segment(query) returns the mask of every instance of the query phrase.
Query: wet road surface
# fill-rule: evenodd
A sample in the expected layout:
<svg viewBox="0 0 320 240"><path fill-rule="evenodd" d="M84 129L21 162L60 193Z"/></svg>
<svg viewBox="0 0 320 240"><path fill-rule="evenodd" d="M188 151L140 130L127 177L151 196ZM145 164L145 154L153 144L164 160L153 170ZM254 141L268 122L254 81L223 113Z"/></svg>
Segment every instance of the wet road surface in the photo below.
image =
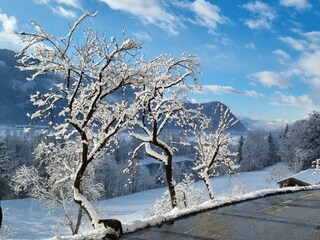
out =
<svg viewBox="0 0 320 240"><path fill-rule="evenodd" d="M129 240L150 240L154 239L161 240L189 240L193 239L206 240L218 239L229 240L283 240L287 239L294 240L320 240L320 190L313 190L274 196L262 198L222 208L201 213L181 219L175 221L173 225L169 225L163 224L161 228L155 227L125 235L122 239Z"/></svg>

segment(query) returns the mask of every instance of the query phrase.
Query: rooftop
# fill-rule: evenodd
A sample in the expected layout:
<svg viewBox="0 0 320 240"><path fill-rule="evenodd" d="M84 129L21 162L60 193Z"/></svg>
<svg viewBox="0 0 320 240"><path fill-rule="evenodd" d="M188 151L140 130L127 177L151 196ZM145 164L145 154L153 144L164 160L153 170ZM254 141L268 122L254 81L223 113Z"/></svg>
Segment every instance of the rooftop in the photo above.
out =
<svg viewBox="0 0 320 240"><path fill-rule="evenodd" d="M294 178L296 179L304 182L313 185L320 183L320 170L310 169L308 169L294 175L288 177L277 182L281 182L290 178Z"/></svg>

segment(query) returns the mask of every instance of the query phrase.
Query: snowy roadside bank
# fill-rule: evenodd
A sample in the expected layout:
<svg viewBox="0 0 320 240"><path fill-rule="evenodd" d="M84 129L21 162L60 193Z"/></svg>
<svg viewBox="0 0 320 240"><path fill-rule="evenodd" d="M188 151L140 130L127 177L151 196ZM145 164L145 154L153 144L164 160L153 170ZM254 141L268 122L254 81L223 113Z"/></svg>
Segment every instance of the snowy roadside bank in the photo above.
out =
<svg viewBox="0 0 320 240"><path fill-rule="evenodd" d="M293 187L278 189L265 189L253 192L246 194L241 197L222 198L218 200L211 200L197 206L192 207L184 209L180 209L176 208L166 214L144 219L145 220L138 220L134 221L130 224L124 225L124 232L128 233L144 229L150 227L157 226L161 226L163 223L173 221L176 219L183 218L202 212L215 209L256 199L277 195L284 194L288 194L296 192L303 191L320 190L320 186L310 186L306 187ZM100 230L98 231L92 230L87 233L81 234L75 236L55 237L50 240L64 240L68 239L72 240L95 239L101 239L104 232Z"/></svg>
<svg viewBox="0 0 320 240"><path fill-rule="evenodd" d="M149 218L142 220L134 221L132 224L124 226L125 232L128 233L132 232L149 227L155 226L159 226L164 223L179 218L187 217L190 215L196 214L202 212L219 208L252 200L271 196L283 194L288 194L296 192L303 191L320 190L320 186L309 186L307 187L291 187L279 189L265 189L245 194L241 197L229 197L221 198L214 200L207 201L199 205L184 209L174 209L170 212L166 214Z"/></svg>
<svg viewBox="0 0 320 240"><path fill-rule="evenodd" d="M288 192L312 189L317 189L316 187L292 188L279 189L275 181L270 181L270 169L253 172L244 172L230 177L226 176L222 176L211 178L212 183L216 198L214 201L207 201L194 207L186 209L176 209L166 214L150 217L150 210L157 199L161 197L166 190L166 188L153 189L142 192L120 197L96 202L95 205L99 212L100 218L115 218L121 220L125 232L130 232L150 226L161 225L162 222L169 221L173 218L181 217L208 209L266 196ZM54 239L80 239L85 235L100 234L93 231L90 223L82 229L82 235L71 237L70 231L65 224L61 224L61 218L63 218L63 213L61 209L55 210L49 213L43 207L39 202L34 202L30 199L22 199L18 200L12 200L2 201L2 207L4 211L3 225L10 231L5 239L33 240L40 239L49 239L55 236L69 236L67 237L57 237ZM194 187L204 189L204 182L196 182ZM241 192L234 191L234 188L241 186ZM206 198L206 191L204 193ZM6 230L2 228L1 231Z"/></svg>

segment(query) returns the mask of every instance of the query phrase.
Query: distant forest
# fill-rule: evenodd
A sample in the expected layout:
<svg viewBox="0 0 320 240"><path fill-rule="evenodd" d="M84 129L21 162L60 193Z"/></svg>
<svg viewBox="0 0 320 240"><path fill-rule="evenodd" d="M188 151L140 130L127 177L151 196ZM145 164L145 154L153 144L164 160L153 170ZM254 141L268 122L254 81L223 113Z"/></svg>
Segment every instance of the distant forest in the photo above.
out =
<svg viewBox="0 0 320 240"><path fill-rule="evenodd" d="M311 167L312 162L320 157L320 112L312 112L307 119L301 120L287 126L283 129L271 132L259 131L249 131L235 137L233 144L229 146L232 152L236 153L235 157L240 166L237 172L261 170L278 162L284 162L290 170L297 172ZM95 181L103 184L104 188L104 192L102 196L105 199L134 193L149 189L161 187L165 186L165 180L163 167L158 163L145 163L144 165L142 160L147 156L141 151L133 160L134 162L128 170L128 162L131 158L131 154L137 144L137 140L131 138L127 135L123 134L118 139L119 147L100 161L96 169L96 176ZM16 169L23 165L29 166L34 165L41 170L41 163L34 161L33 153L34 149L43 136L27 135L16 134L8 131L0 141L0 195L2 199L19 198L27 197L23 193L15 196L10 186L10 180ZM189 160L197 158L195 147L196 143L189 139L184 139L178 131L167 131L166 138L171 141L171 145L175 147L177 157L184 157L188 160L174 163L174 178L176 182L182 181L184 174L193 173L194 162ZM183 145L178 142L190 141L190 145ZM197 180L197 173L192 176ZM124 172L124 174L119 174L119 172Z"/></svg>

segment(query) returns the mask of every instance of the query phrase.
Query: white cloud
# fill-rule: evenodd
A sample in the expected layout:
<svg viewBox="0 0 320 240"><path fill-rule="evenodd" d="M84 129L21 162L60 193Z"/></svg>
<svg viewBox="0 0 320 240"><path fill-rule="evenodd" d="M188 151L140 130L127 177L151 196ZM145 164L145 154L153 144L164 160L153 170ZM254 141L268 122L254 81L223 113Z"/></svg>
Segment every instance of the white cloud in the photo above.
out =
<svg viewBox="0 0 320 240"><path fill-rule="evenodd" d="M306 53L301 56L297 63L297 65L302 71L306 76L316 77L320 78L320 50L310 53Z"/></svg>
<svg viewBox="0 0 320 240"><path fill-rule="evenodd" d="M319 36L320 38L320 32L318 31L310 31L312 32L300 33L311 41L314 42L320 42Z"/></svg>
<svg viewBox="0 0 320 240"><path fill-rule="evenodd" d="M105 3L111 8L117 10L124 11L133 15L137 17L145 23L155 25L167 31L173 35L178 35L178 30L181 25L180 21L173 15L166 11L166 9L161 5L160 1L156 0L151 0L147 1L143 0L121 0L123 1L115 0L99 0Z"/></svg>
<svg viewBox="0 0 320 240"><path fill-rule="evenodd" d="M283 74L278 73L270 71L260 71L262 72L258 72L248 75L248 78L257 82L258 82L264 86L269 87L277 86L283 89L285 89L291 86L290 82L289 82Z"/></svg>
<svg viewBox="0 0 320 240"><path fill-rule="evenodd" d="M320 78L318 77L308 78L308 83L311 89L311 93L313 98L318 102L320 101Z"/></svg>
<svg viewBox="0 0 320 240"><path fill-rule="evenodd" d="M208 50L212 51L216 51L219 50L218 46L214 44L206 44L205 46Z"/></svg>
<svg viewBox="0 0 320 240"><path fill-rule="evenodd" d="M76 13L74 11L65 9L64 7L60 6L56 7L53 7L52 10L54 13L63 17L70 18L68 19L73 19L77 17Z"/></svg>
<svg viewBox="0 0 320 240"><path fill-rule="evenodd" d="M148 42L152 41L152 37L146 32L136 32L132 33L132 34L137 40L145 42L150 41Z"/></svg>
<svg viewBox="0 0 320 240"><path fill-rule="evenodd" d="M280 49L276 49L278 50L273 51L273 54L278 58L278 62L281 64L286 65L291 62L291 56L286 52Z"/></svg>
<svg viewBox="0 0 320 240"><path fill-rule="evenodd" d="M19 46L20 38L17 34L16 31L17 25L17 21L15 17L13 16L8 16L4 13L1 13L0 11L0 23L2 26L2 28L0 30L0 42L2 46L5 46L9 48L16 48Z"/></svg>
<svg viewBox="0 0 320 240"><path fill-rule="evenodd" d="M206 93L210 93L210 92L218 95L223 94L230 94L241 95L251 97L263 97L263 94L255 92L256 91L243 91L237 90L233 87L229 86L213 85L204 85L203 88L203 92Z"/></svg>
<svg viewBox="0 0 320 240"><path fill-rule="evenodd" d="M271 25L270 21L265 20L267 19L262 19L263 18L259 19L249 19L245 20L245 25L246 25L251 29L271 29Z"/></svg>
<svg viewBox="0 0 320 240"><path fill-rule="evenodd" d="M295 96L287 94L284 94L280 92L277 92L275 96L271 98L271 104L276 105L288 106L301 109L307 112L309 112L313 110L319 110L319 107L315 105L315 104L311 98L307 95Z"/></svg>
<svg viewBox="0 0 320 240"><path fill-rule="evenodd" d="M256 50L256 47L254 43L252 42L245 44L245 48L249 49Z"/></svg>
<svg viewBox="0 0 320 240"><path fill-rule="evenodd" d="M276 14L274 9L268 5L268 4L261 1L252 1L242 5L242 9L243 8L247 10L251 13L252 18L251 18L244 20L245 25L252 29L271 29L272 27L272 21L276 18Z"/></svg>
<svg viewBox="0 0 320 240"><path fill-rule="evenodd" d="M187 22L196 25L206 27L209 31L209 33L215 34L215 31L219 25L230 22L230 19L221 14L221 10L219 7L207 0L196 0L192 1L178 0L167 1L159 0L120 0L98 0L106 4L114 10L124 11L137 17L145 24L151 24L157 26L173 35L178 35L181 28L185 27L184 23ZM168 10L171 7L185 10L190 12L184 15L179 15L179 16Z"/></svg>
<svg viewBox="0 0 320 240"><path fill-rule="evenodd" d="M45 5L47 5L52 11L54 13L58 15L66 18L73 19L77 17L76 13L72 10L69 10L57 4L59 4L64 5L70 7L76 8L77 9L81 9L81 5L79 1L80 0L55 0L55 4L52 0L33 0L36 4Z"/></svg>
<svg viewBox="0 0 320 240"><path fill-rule="evenodd" d="M289 60L291 58L289 54L286 52L280 49L276 49L278 50L273 51L273 54L281 58L282 59Z"/></svg>
<svg viewBox="0 0 320 240"><path fill-rule="evenodd" d="M207 28L211 30L215 30L218 26L219 24L223 24L229 21L227 18L222 15L221 16L221 11L219 7L213 4L208 1L202 0L195 0L190 6L191 10L195 13L196 17L196 23Z"/></svg>
<svg viewBox="0 0 320 240"><path fill-rule="evenodd" d="M290 71L295 75L301 76L309 78L320 78L320 31L313 31L311 32L305 32L307 33L299 32L301 38L297 39L290 37L282 37L279 39L286 43L295 50L298 54L297 59L290 69L287 71Z"/></svg>
<svg viewBox="0 0 320 240"><path fill-rule="evenodd" d="M37 4L39 4L44 5L49 4L50 0L32 0Z"/></svg>
<svg viewBox="0 0 320 240"><path fill-rule="evenodd" d="M78 0L56 0L57 3L62 4L76 8L80 8L81 6L81 5ZM44 1L49 1L47 0L41 0Z"/></svg>
<svg viewBox="0 0 320 240"><path fill-rule="evenodd" d="M280 0L280 4L286 7L292 7L300 11L306 9L311 8L311 4L307 1L309 0Z"/></svg>
<svg viewBox="0 0 320 240"><path fill-rule="evenodd" d="M299 106L302 108L303 104L310 104L312 107L306 106L309 111L316 107L313 101L320 101L320 31L305 32L295 29L294 33L299 37L281 37L279 39L289 45L296 53L291 56L286 52L279 49L274 51L273 54L279 57L279 62L288 67L279 73L266 71L252 74L247 77L269 87L274 86L278 86L281 88L286 88L290 87L290 82L286 79L295 78L294 80L300 80L301 83L309 87L310 91L309 95L304 95L297 97L291 95L277 94L280 104L285 105ZM275 99L272 103L276 104Z"/></svg>
<svg viewBox="0 0 320 240"><path fill-rule="evenodd" d="M291 37L280 37L279 39L290 46L291 47L295 50L297 51L301 51L305 50L306 45L307 45L306 41L300 40L295 39Z"/></svg>
<svg viewBox="0 0 320 240"><path fill-rule="evenodd" d="M2 24L2 31L4 32L11 33L15 32L17 23L16 18L13 16L8 17L6 14L2 13L0 13L0 20Z"/></svg>
<svg viewBox="0 0 320 240"><path fill-rule="evenodd" d="M301 33L301 34L306 40L308 44L308 49L311 51L316 51L320 50L320 31L310 31L312 32Z"/></svg>
<svg viewBox="0 0 320 240"><path fill-rule="evenodd" d="M220 42L221 42L222 45L227 46L233 43L234 42L230 39L226 37L222 37Z"/></svg>

